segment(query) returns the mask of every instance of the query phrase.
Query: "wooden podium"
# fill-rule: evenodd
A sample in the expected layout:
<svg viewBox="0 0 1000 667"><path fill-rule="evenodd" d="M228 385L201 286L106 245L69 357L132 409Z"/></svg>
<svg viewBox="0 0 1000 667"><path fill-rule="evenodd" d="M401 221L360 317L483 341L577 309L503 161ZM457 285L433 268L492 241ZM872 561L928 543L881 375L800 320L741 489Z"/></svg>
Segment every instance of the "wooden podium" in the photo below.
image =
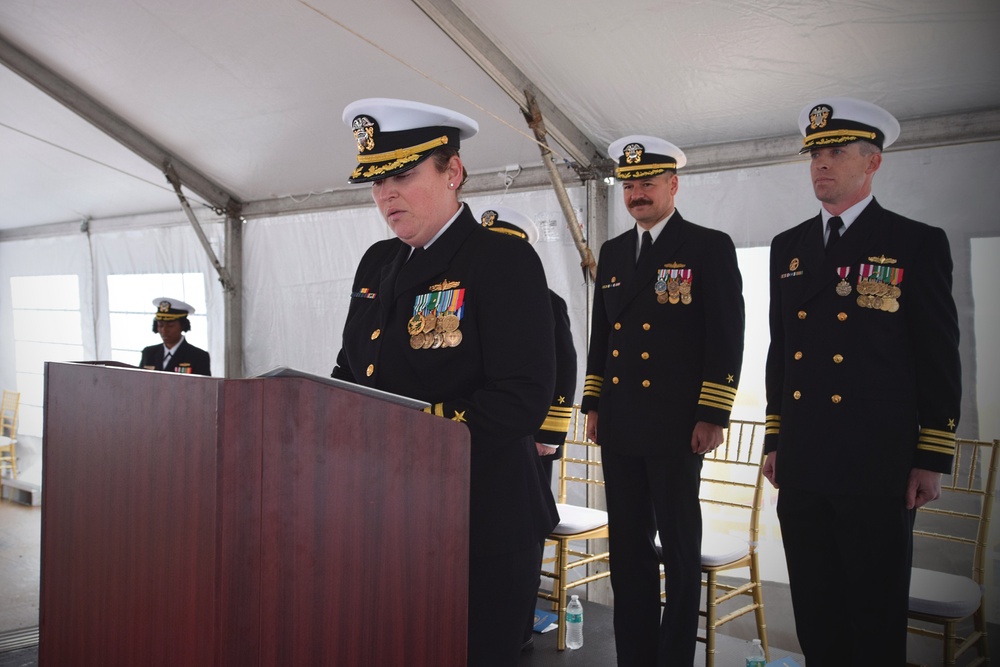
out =
<svg viewBox="0 0 1000 667"><path fill-rule="evenodd" d="M43 667L146 667L449 666L465 664L467 624L469 439L467 427L404 406L303 378L227 380L85 364L46 364L41 564L39 664Z"/></svg>

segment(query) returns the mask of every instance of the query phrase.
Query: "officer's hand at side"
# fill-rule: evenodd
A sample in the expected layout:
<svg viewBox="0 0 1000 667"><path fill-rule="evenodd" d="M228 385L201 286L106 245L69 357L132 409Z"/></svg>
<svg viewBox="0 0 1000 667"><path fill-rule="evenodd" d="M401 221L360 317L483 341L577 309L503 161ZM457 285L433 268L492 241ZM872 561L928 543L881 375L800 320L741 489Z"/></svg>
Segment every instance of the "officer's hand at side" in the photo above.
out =
<svg viewBox="0 0 1000 667"><path fill-rule="evenodd" d="M587 413L586 438L593 442L597 442L596 438L598 418L598 413L596 410L592 410Z"/></svg>
<svg viewBox="0 0 1000 667"><path fill-rule="evenodd" d="M779 488L775 479L776 457L776 451L773 451L767 454L763 466L763 474L765 477L771 484L773 488Z"/></svg>
<svg viewBox="0 0 1000 667"><path fill-rule="evenodd" d="M926 470L913 467L910 472L905 499L907 509L919 508L927 503L937 499L940 495L941 485L940 487L941 473Z"/></svg>
<svg viewBox="0 0 1000 667"><path fill-rule="evenodd" d="M536 442L536 449L539 456L545 456L555 454L557 450L557 447L548 445L544 443Z"/></svg>
<svg viewBox="0 0 1000 667"><path fill-rule="evenodd" d="M696 423L692 436L691 445L692 452L699 455L707 453L713 450L723 442L723 427L718 425L713 424L706 422L700 421Z"/></svg>

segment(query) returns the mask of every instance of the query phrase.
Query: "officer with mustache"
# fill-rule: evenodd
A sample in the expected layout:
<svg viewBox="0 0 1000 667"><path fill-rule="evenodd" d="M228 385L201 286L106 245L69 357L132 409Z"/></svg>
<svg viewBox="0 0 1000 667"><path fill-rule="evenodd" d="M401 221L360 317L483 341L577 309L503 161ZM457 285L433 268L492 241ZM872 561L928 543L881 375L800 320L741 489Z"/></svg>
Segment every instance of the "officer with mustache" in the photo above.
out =
<svg viewBox="0 0 1000 667"><path fill-rule="evenodd" d="M675 208L679 169L687 162L683 150L660 138L634 134L612 142L608 154L619 163L615 174L635 227L604 244L600 252L582 408L588 415L587 435L601 445L610 530L611 580L615 598L614 623L618 666L634 667L675 665L690 667L694 662L701 586L700 549L702 526L698 493L703 456L721 444L736 394L743 355L744 300L734 244L728 234L687 222ZM661 621L659 559L653 540L658 531L666 573L666 602Z"/></svg>

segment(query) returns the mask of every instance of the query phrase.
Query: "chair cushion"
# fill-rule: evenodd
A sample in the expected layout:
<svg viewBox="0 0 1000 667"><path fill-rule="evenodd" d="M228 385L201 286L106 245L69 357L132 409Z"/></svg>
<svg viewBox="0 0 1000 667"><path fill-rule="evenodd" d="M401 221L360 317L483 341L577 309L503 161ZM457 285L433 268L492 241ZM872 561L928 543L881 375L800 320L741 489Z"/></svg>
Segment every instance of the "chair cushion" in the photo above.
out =
<svg viewBox="0 0 1000 667"><path fill-rule="evenodd" d="M715 567L736 561L745 556L749 553L749 545L746 539L724 534L707 532L702 535L701 552L701 562L703 566ZM654 541L656 547L661 547L660 537L657 532Z"/></svg>
<svg viewBox="0 0 1000 667"><path fill-rule="evenodd" d="M749 547L747 539L719 533L705 533L702 538L701 551L701 559L702 565L711 567L724 565L735 561L749 554Z"/></svg>
<svg viewBox="0 0 1000 667"><path fill-rule="evenodd" d="M909 611L952 618L964 618L974 613L980 606L983 594L982 588L972 578L919 568L912 568L909 595Z"/></svg>
<svg viewBox="0 0 1000 667"><path fill-rule="evenodd" d="M556 504L560 519L557 526L552 530L553 534L566 535L586 532L608 524L608 513L601 510L567 504Z"/></svg>

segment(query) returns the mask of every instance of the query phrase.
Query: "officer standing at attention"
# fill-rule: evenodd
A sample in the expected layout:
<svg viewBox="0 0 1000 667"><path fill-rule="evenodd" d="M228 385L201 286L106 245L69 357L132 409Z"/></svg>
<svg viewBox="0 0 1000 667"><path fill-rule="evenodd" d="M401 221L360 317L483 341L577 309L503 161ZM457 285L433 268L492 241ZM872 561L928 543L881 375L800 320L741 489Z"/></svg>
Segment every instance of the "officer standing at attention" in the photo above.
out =
<svg viewBox="0 0 1000 667"><path fill-rule="evenodd" d="M571 331L567 305L560 296L550 289L549 293L555 322L556 384L548 414L535 435L535 444L542 466L542 484L551 487L553 463L561 457L562 449L570 424L576 387L577 357ZM539 235L537 225L526 215L509 207L494 206L480 214L481 224L489 230L524 240L533 246L537 242ZM533 646L533 633L535 604L533 600L527 619L527 627L521 649L525 650Z"/></svg>
<svg viewBox="0 0 1000 667"><path fill-rule="evenodd" d="M444 108L402 100L379 98L356 101L345 108L342 119L354 131L359 163L349 182L369 184L375 204L395 237L372 245L364 254L356 271L342 343L333 377L426 401L435 415L467 424L471 435L468 665L477 667L514 666L520 654L526 615L535 602L543 541L558 520L551 489L542 484L534 434L546 416L553 392L555 371L554 324L546 280L540 260L527 243L485 230L458 196L467 175L459 154L460 143L476 134L478 126L471 118Z"/></svg>
<svg viewBox="0 0 1000 667"><path fill-rule="evenodd" d="M728 234L687 222L673 204L678 188L677 170L687 162L684 153L669 141L635 134L612 142L608 154L619 163L614 176L622 182L624 202L637 225L603 245L599 257L582 409L588 414L587 436L601 445L610 530L611 582L615 597L614 624L618 667L691 666L694 660L701 593L700 541L702 533L699 487L703 455L721 445L737 390L744 342L744 300L734 244ZM659 531L666 574L666 598L661 621L659 559L653 540Z"/></svg>
<svg viewBox="0 0 1000 667"><path fill-rule="evenodd" d="M958 319L952 293L952 261L946 232L886 210L872 196L872 181L883 160L881 151L899 137L899 122L883 108L854 98L830 97L808 104L799 115L815 195L821 203L820 214L776 236L770 247L770 344L766 368L767 418L764 474L779 491L777 510L785 549L797 635L809 667L838 664L902 665L906 664L907 614L915 508L939 497L941 473L951 470L961 399ZM850 614L816 591L816 581L836 577L838 597L851 606Z"/></svg>
<svg viewBox="0 0 1000 667"><path fill-rule="evenodd" d="M180 300L167 297L159 297L152 300L153 305L157 307L152 326L152 331L159 334L163 344L149 346L143 349L140 364L142 369L211 376L210 353L187 342L182 332L190 331L191 327L188 315L195 313L195 308Z"/></svg>

